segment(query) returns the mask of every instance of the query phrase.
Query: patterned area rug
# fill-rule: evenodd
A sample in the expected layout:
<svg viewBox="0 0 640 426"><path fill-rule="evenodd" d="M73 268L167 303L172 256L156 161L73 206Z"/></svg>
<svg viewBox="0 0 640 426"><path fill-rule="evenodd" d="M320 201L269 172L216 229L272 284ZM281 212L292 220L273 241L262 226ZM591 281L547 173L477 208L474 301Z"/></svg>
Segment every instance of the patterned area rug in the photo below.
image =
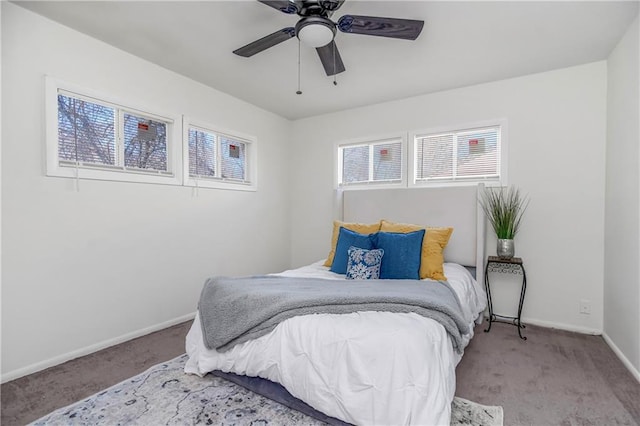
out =
<svg viewBox="0 0 640 426"><path fill-rule="evenodd" d="M165 363L154 366L145 372L79 402L55 411L31 424L34 425L182 425L186 424L201 425L250 425L255 426L278 425L322 425L326 424L224 379L210 374L202 378L184 373L184 366L187 359L186 354ZM451 425L470 425L501 426L503 421L503 407L484 406L456 397L453 403Z"/></svg>

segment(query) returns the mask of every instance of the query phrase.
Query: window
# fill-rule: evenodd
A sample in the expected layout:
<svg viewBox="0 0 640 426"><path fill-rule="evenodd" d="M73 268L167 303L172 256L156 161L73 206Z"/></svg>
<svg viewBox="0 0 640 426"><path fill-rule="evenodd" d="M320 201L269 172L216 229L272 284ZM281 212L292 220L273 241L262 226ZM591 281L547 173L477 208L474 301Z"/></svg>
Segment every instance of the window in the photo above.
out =
<svg viewBox="0 0 640 426"><path fill-rule="evenodd" d="M109 165L115 165L116 138L114 125L115 121L115 109L58 93L58 157L61 162Z"/></svg>
<svg viewBox="0 0 640 426"><path fill-rule="evenodd" d="M173 119L155 114L128 107L119 102L108 101L104 98L47 78L47 175L52 176L158 183L179 183L178 166L174 144L179 144L179 130L177 134Z"/></svg>
<svg viewBox="0 0 640 426"><path fill-rule="evenodd" d="M185 118L184 123L185 134L183 138L186 142L184 148L185 173L184 180L186 186L221 188L243 190L256 190L256 149L255 138L240 135L235 132L221 131L212 126L190 120Z"/></svg>
<svg viewBox="0 0 640 426"><path fill-rule="evenodd" d="M343 187L350 186L403 184L404 140L400 137L379 140L339 145L338 150L338 184Z"/></svg>
<svg viewBox="0 0 640 426"><path fill-rule="evenodd" d="M416 134L413 139L413 174L412 181L413 185L440 183L469 182L500 182L504 177L501 158L502 152L502 125L491 125L450 131Z"/></svg>
<svg viewBox="0 0 640 426"><path fill-rule="evenodd" d="M409 133L411 142L407 144L407 139L401 136L396 136L347 142L337 145L337 186L343 189L358 189L387 186L403 187L461 185L471 185L482 182L488 185L506 185L506 149L505 138L507 122L503 119L462 126L457 128L433 129L421 132Z"/></svg>

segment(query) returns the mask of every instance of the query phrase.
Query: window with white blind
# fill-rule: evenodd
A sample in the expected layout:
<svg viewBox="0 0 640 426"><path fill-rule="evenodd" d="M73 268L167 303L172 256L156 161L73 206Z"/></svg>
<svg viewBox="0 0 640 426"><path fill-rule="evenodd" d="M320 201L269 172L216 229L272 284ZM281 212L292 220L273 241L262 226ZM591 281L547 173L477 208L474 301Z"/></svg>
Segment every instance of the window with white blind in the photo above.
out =
<svg viewBox="0 0 640 426"><path fill-rule="evenodd" d="M380 140L338 145L338 185L344 187L350 186L355 187L361 186L401 184L404 182L404 139L400 137L396 137Z"/></svg>
<svg viewBox="0 0 640 426"><path fill-rule="evenodd" d="M183 139L187 142L183 145L184 168L184 185L199 187L218 188L255 191L257 187L256 160L256 148L255 138L234 132L220 130L216 127L185 118L183 123L184 133Z"/></svg>
<svg viewBox="0 0 640 426"><path fill-rule="evenodd" d="M490 125L456 130L420 133L413 135L413 175L411 181L413 185L443 184L452 183L500 182L504 176L502 156L502 125Z"/></svg>
<svg viewBox="0 0 640 426"><path fill-rule="evenodd" d="M175 118L150 112L128 106L126 102L120 102L47 78L46 84L47 88L47 175L83 179L94 179L175 184L180 183L178 154L180 141L179 126L175 126Z"/></svg>

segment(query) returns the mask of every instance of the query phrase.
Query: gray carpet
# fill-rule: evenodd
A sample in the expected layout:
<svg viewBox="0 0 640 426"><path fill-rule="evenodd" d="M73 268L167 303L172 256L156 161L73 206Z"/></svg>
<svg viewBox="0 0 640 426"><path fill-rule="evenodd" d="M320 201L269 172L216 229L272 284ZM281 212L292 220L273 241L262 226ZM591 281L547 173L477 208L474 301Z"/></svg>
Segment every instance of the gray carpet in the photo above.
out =
<svg viewBox="0 0 640 426"><path fill-rule="evenodd" d="M476 327L476 334L457 370L457 396L486 405L498 405L504 407L504 425L640 425L640 385L621 363L600 337L529 326L524 331L528 341L519 340L515 326L494 323L490 333L482 333L483 327ZM23 425L144 371L152 366L184 353L184 339L190 325L185 323L1 385L1 422L2 426Z"/></svg>
<svg viewBox="0 0 640 426"><path fill-rule="evenodd" d="M220 377L209 375L202 378L184 373L184 365L188 358L186 354L158 365L97 394L51 413L36 421L32 426L65 425L180 425L184 424L203 425L255 426L286 425L324 426L324 422L317 420ZM503 411L501 407L487 407L456 397L452 405L452 426L475 425L502 426Z"/></svg>
<svg viewBox="0 0 640 426"><path fill-rule="evenodd" d="M504 425L640 425L640 385L607 345L601 336L586 335L539 327L527 326L522 333L529 339L525 341L518 337L517 328L510 324L494 323L489 333L482 332L487 327L476 328L476 335L466 350L465 355L458 366L456 395L484 404L500 405L504 407Z"/></svg>

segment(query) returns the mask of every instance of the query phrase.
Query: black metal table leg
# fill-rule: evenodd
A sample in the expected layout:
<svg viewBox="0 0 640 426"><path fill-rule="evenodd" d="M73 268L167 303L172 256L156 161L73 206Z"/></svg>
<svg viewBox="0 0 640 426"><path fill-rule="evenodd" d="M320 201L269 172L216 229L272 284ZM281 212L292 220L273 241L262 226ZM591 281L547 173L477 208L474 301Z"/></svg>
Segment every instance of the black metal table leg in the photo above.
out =
<svg viewBox="0 0 640 426"><path fill-rule="evenodd" d="M522 336L521 329L526 327L521 322L521 314L525 296L526 292L526 273L523 265L520 265L521 271L522 269L523 278L520 298L518 310L517 324L518 328L518 334L523 340L527 340L527 336Z"/></svg>
<svg viewBox="0 0 640 426"><path fill-rule="evenodd" d="M487 295L487 301L489 312L489 319L488 317L489 323L488 328L484 330L484 332L488 332L490 331L493 320L493 314L492 301L489 281L488 276L489 261L487 264L485 268L485 287Z"/></svg>
<svg viewBox="0 0 640 426"><path fill-rule="evenodd" d="M521 329L527 328L521 321L521 317L526 291L526 272L521 258L502 259L494 256L489 256L485 269L485 288L487 295L487 302L489 310L489 322L488 327L483 331L489 332L493 322L506 322L516 326L518 329L518 334L521 339L527 340L527 337L522 335ZM492 264L500 265L495 267L494 272L521 273L523 277L519 302L517 317L506 316L493 313L493 309L491 293L489 277L489 271Z"/></svg>

